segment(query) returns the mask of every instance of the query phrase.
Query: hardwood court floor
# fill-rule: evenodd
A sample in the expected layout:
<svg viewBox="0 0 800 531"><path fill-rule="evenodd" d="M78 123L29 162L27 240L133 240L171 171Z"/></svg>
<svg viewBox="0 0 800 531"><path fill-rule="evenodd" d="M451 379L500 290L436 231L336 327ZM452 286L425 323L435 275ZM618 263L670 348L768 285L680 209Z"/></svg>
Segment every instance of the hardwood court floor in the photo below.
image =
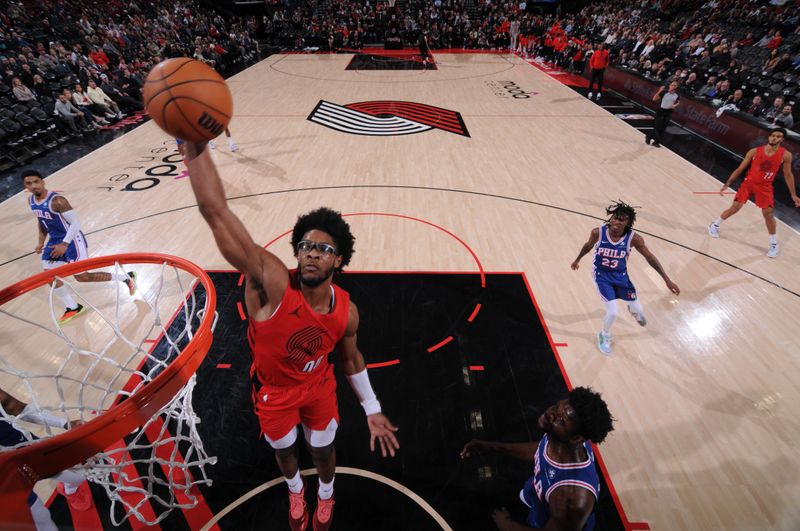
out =
<svg viewBox="0 0 800 531"><path fill-rule="evenodd" d="M750 204L723 226L721 240L709 240L704 229L732 199L692 192L718 190L718 181L669 151L644 146L640 132L517 58L487 54L440 54L436 71L346 71L349 55L274 55L229 80L235 99L235 118L230 127L242 151L231 154L223 138L215 155L232 206L259 243L280 239L271 248L289 264L292 257L284 235L299 214L324 204L346 213L357 238L352 270L525 272L555 342L572 385L590 385L602 392L618 421L616 430L600 448L629 520L647 522L652 529L796 529L800 523L800 459L793 447L800 436L800 370L795 329L800 309L800 238L795 231L779 223L782 254L776 261L765 258L767 240L760 213ZM47 187L62 190L79 212L93 255L133 251L167 252L188 258L208 269L228 269L198 213L171 140L151 122L50 176ZM648 315L648 327L640 329L623 309L614 328L614 356L604 358L593 344L604 313L590 275L590 256L576 273L568 267L611 201L619 199L641 207L636 227L683 293L674 298L642 258L633 256L630 271ZM469 136L436 128L407 136L355 136L307 120L321 100L340 106L371 101L415 102L460 113ZM0 280L4 285L39 270L33 219L22 193L5 202L0 217L5 234L0 257ZM513 99L512 83L531 97ZM12 339L16 330L3 329L2 336ZM381 326L362 318L362 326Z"/></svg>

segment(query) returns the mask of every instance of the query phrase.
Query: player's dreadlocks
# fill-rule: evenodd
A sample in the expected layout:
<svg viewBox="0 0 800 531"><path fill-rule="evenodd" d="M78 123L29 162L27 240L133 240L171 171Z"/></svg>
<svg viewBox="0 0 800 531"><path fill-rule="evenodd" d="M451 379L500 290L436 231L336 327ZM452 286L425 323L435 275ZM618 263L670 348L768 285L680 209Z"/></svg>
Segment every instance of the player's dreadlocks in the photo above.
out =
<svg viewBox="0 0 800 531"><path fill-rule="evenodd" d="M322 207L299 217L294 227L291 242L292 247L297 257L297 246L307 232L317 229L328 233L334 241L338 253L342 258L341 264L337 271L339 272L348 265L354 251L354 237L347 222L342 217L341 213L326 207Z"/></svg>
<svg viewBox="0 0 800 531"><path fill-rule="evenodd" d="M581 387L576 387L569 394L568 399L577 416L578 433L585 439L597 444L603 442L609 432L613 431L613 425L614 419L610 413L606 404L599 393L594 392L591 388Z"/></svg>
<svg viewBox="0 0 800 531"><path fill-rule="evenodd" d="M628 222L624 232L626 235L631 230L635 222L636 216L636 212L635 207L629 205L620 200L613 203L613 204L606 208L606 212L609 216L608 221L615 217L627 218Z"/></svg>

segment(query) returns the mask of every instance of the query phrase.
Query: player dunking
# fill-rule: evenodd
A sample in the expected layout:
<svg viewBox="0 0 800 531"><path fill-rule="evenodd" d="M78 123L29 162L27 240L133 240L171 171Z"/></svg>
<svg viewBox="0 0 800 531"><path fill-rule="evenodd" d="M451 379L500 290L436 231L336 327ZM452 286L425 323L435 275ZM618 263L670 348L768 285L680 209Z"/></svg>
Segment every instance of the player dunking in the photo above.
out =
<svg viewBox="0 0 800 531"><path fill-rule="evenodd" d="M641 326L646 326L646 320L643 308L637 297L636 289L628 277L627 262L631 252L631 247L639 251L664 280L669 290L677 296L680 292L679 287L671 281L658 260L646 246L643 237L631 230L637 213L634 208L622 202L617 202L607 208L606 213L610 216L607 223L598 228L593 229L588 240L581 249L578 256L571 265L572 270L578 270L580 259L594 248L593 275L600 295L606 307L606 312L603 322L603 328L598 335L598 348L606 355L611 355L611 327L617 316L616 298L627 301L629 311Z"/></svg>
<svg viewBox="0 0 800 531"><path fill-rule="evenodd" d="M34 170L27 170L22 173L23 182L27 191L31 193L29 204L31 209L37 218L38 240L35 252L42 255L42 265L45 271L66 263L76 262L88 257L88 248L77 215L65 197L55 192L48 192L42 174ZM83 272L73 276L79 282L105 282L115 280L125 283L131 295L135 294L135 272L126 274L102 272ZM66 306L64 314L57 320L61 324L65 324L85 312L85 308L75 300L61 281L57 281L54 292Z"/></svg>
<svg viewBox="0 0 800 531"><path fill-rule="evenodd" d="M274 255L255 243L242 223L228 207L220 177L205 145L186 142L184 148L191 183L201 213L209 225L222 256L246 276L245 302L249 316L248 336L253 356L251 371L255 411L266 440L275 450L276 459L290 490L289 523L292 530L306 529L308 514L295 446L298 424L302 424L306 440L319 476L318 500L313 520L314 531L328 530L332 520L333 488L336 458L333 444L339 421L336 393L336 382L328 355L335 348L340 354L344 372L367 415L372 451L377 439L383 455L394 455L399 446L394 433L397 429L384 415L369 381L363 356L356 345L359 315L347 292L332 283L333 274L347 265L353 252L354 239L347 224L339 213L326 208L321 208L300 217L294 227L291 242L298 264L296 270L290 270Z"/></svg>
<svg viewBox="0 0 800 531"><path fill-rule="evenodd" d="M782 168L785 181L795 206L800 208L800 197L796 194L794 179L791 167L792 155L780 145L784 139L786 132L783 128L775 128L770 131L767 144L748 151L743 161L732 173L720 191L720 195L736 180L749 164L749 169L743 182L735 196L732 205L727 209L714 221L708 226L708 234L714 238L719 238L719 229L722 222L737 213L747 201L751 195L755 195L755 203L761 209L770 238L770 245L766 256L772 258L777 257L779 250L774 213L774 198L773 183L778 172Z"/></svg>
<svg viewBox="0 0 800 531"><path fill-rule="evenodd" d="M600 489L599 477L595 465L591 443L600 444L613 429L614 420L601 396L589 388L577 387L570 392L567 398L548 408L538 419L539 428L545 432L540 442L508 443L473 440L466 444L460 454L462 459L475 455L483 455L494 452L508 455L533 464L534 474L525 483L519 497L530 510L524 525L514 522L505 508L494 511L493 518L500 531L514 531L531 529L576 530L591 531L594 527L595 516L594 512Z"/></svg>

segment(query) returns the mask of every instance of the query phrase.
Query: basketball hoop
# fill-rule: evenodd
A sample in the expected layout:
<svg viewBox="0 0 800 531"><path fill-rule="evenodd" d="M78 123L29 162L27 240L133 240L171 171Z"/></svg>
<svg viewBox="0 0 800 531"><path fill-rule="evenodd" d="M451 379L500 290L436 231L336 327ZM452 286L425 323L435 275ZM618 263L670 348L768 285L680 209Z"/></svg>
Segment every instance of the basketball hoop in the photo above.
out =
<svg viewBox="0 0 800 531"><path fill-rule="evenodd" d="M118 255L86 259L34 275L0 291L0 327L13 321L16 334L28 343L0 346L0 386L37 410L83 423L65 431L28 425L0 408L0 418L21 431L26 440L12 448L0 448L0 527L32 526L27 499L35 482L78 464L89 480L103 485L112 503L112 519L117 524L132 515L149 524L155 524L176 507L189 508L198 502L193 493L199 483L210 484L203 467L217 460L206 455L196 429L199 420L190 406L196 371L210 348L216 317L216 294L209 276L197 265L175 256L148 253ZM119 274L137 271L137 300L120 294L126 284L119 282L81 284L81 294L76 289L71 275L110 266ZM58 325L59 301L53 294L56 279L62 281L88 311L76 324ZM158 502L165 511L149 522L139 510L144 500ZM133 478L129 472L144 460L152 473ZM39 345L45 351L38 354L56 362L35 365ZM120 519L114 516L114 504L121 503L125 515ZM160 468L164 474L152 474L153 468ZM24 302L19 298L34 291ZM176 305L180 309L169 319ZM109 285L115 294L108 297Z"/></svg>

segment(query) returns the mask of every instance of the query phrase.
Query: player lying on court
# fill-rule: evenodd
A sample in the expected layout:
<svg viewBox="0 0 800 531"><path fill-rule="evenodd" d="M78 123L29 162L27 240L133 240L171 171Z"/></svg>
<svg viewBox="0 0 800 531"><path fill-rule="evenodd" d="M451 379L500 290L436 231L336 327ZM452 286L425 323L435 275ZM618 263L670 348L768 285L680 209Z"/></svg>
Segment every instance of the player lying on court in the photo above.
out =
<svg viewBox="0 0 800 531"><path fill-rule="evenodd" d="M335 377L328 356L335 348L339 353L345 374L366 413L370 434L370 447L374 451L376 440L383 455L394 455L399 446L394 432L398 430L381 412L381 407L371 386L363 357L357 346L358 310L346 291L333 284L333 275L348 264L353 252L354 239L347 224L339 213L323 207L298 218L292 233L291 244L298 262L296 269L289 270L280 259L255 243L242 223L228 207L222 183L205 144L186 142L183 147L193 189L202 215L210 227L220 251L226 260L246 276L245 301L249 317L248 336L252 352L253 401L263 434L272 448L290 490L289 521L292 530L306 529L308 513L304 496L304 480L300 477L296 447L297 425L301 423L319 478L318 500L312 524L316 531L328 529L332 521L335 462L334 440L339 421Z"/></svg>
<svg viewBox="0 0 800 531"><path fill-rule="evenodd" d="M493 518L500 531L519 531L533 528L566 531L590 531L594 529L595 508L600 488L599 479L590 442L601 444L612 430L614 420L601 396L589 388L577 387L570 392L567 398L548 408L538 419L539 428L545 433L539 442L507 443L473 440L466 444L460 454L461 458L492 453L502 453L534 465L534 475L525 482L519 497L530 510L524 524L513 521L505 508L494 511Z"/></svg>
<svg viewBox="0 0 800 531"><path fill-rule="evenodd" d="M0 442L0 447L12 448L28 440L23 432L13 425L12 421L21 421L63 429L68 429L79 425L81 421L70 421L56 415L44 409L36 408L17 399L2 389L0 389ZM85 477L80 473L70 468L50 478L58 482L57 491L66 497L68 503L72 510L85 511L92 507L93 503L90 491ZM52 521L49 511L36 494L32 492L29 501L30 509L37 531L56 531L57 527Z"/></svg>
<svg viewBox="0 0 800 531"><path fill-rule="evenodd" d="M21 173L25 189L32 194L29 203L31 209L37 218L38 242L34 252L41 255L43 270L49 270L64 264L78 261L88 257L88 246L76 213L65 197L56 192L50 192L46 189L43 175L36 170L26 170ZM81 272L73 276L77 282L105 282L115 280L125 283L131 295L136 292L136 273ZM59 324L65 324L85 312L85 308L75 300L67 288L58 280L54 292L64 304L66 308L63 314L58 320Z"/></svg>
<svg viewBox="0 0 800 531"><path fill-rule="evenodd" d="M781 169L792 200L796 207L800 207L800 197L796 194L794 178L792 171L792 154L780 146L787 132L782 128L775 128L770 131L767 144L749 150L741 163L732 173L720 190L721 195L741 174L749 166L744 181L737 192L730 207L721 213L719 217L708 226L708 234L714 238L719 238L719 230L723 221L734 215L741 209L751 196L754 196L756 205L761 209L771 242L766 257L775 258L780 254L776 230L777 224L774 215L774 199L773 182Z"/></svg>
<svg viewBox="0 0 800 531"><path fill-rule="evenodd" d="M602 329L598 335L598 347L603 354L611 355L611 327L617 316L617 308L616 299L627 301L629 311L641 326L647 325L644 310L637 296L636 290L627 273L627 261L631 252L631 247L639 251L664 280L668 289L677 296L681 291L665 272L659 261L647 247L642 236L632 230L636 215L634 208L622 202L617 202L607 207L606 212L610 216L606 223L591 231L589 239L582 247L578 256L571 265L572 270L577 270L582 257L594 249L593 276L602 300L607 308Z"/></svg>

